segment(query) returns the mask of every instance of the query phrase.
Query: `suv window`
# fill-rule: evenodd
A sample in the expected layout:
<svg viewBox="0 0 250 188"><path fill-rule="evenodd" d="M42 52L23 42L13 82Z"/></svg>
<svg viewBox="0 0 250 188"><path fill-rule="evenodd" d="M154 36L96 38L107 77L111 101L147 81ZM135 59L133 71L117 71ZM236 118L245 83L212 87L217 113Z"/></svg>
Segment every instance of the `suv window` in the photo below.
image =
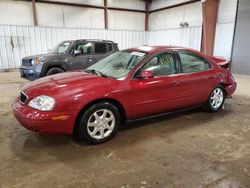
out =
<svg viewBox="0 0 250 188"><path fill-rule="evenodd" d="M163 53L155 56L148 61L141 69L141 71L152 71L154 72L154 76L161 76L168 75L176 73L176 67L174 59L173 53L169 52L167 53Z"/></svg>
<svg viewBox="0 0 250 188"><path fill-rule="evenodd" d="M113 50L112 45L111 43L108 43L108 52L111 52Z"/></svg>
<svg viewBox="0 0 250 188"><path fill-rule="evenodd" d="M95 45L95 53L106 53L107 52L107 48L106 43L96 42Z"/></svg>
<svg viewBox="0 0 250 188"><path fill-rule="evenodd" d="M81 51L81 54L86 54L91 53L91 48L93 44L90 42L80 42L82 43L78 43L75 48L77 50Z"/></svg>
<svg viewBox="0 0 250 188"><path fill-rule="evenodd" d="M58 45L49 52L52 54L62 54L66 52L70 46L71 46L72 42L65 41L60 43Z"/></svg>
<svg viewBox="0 0 250 188"><path fill-rule="evenodd" d="M211 68L211 66L206 59L203 58L194 54L187 52L179 52L179 56L181 61L182 68L182 72L185 73L199 72L202 71L207 70Z"/></svg>

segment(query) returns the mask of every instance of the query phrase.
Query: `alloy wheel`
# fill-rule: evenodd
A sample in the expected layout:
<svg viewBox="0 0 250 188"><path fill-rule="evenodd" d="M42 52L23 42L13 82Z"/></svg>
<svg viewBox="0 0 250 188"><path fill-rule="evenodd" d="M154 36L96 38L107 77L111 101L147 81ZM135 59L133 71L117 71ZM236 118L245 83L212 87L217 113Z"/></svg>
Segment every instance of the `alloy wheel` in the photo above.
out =
<svg viewBox="0 0 250 188"><path fill-rule="evenodd" d="M210 101L211 107L215 109L219 108L222 104L223 103L224 95L222 89L217 87L212 93L211 96Z"/></svg>
<svg viewBox="0 0 250 188"><path fill-rule="evenodd" d="M102 109L95 111L89 118L87 124L87 130L89 135L93 138L98 140L101 139L108 137L112 132L115 126L115 117L112 111L111 111L107 109Z"/></svg>

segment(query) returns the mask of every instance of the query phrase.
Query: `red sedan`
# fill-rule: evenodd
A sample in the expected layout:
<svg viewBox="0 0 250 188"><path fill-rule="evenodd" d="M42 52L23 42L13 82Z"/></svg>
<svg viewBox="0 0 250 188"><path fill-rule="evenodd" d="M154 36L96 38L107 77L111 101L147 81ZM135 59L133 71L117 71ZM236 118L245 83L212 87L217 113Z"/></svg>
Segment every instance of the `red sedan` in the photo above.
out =
<svg viewBox="0 0 250 188"><path fill-rule="evenodd" d="M219 111L222 107L226 97L231 96L236 88L236 83L232 75L227 68L223 67L228 63L223 59L206 56L196 51L184 48L167 46L144 46L120 51L106 58L91 66L84 71L78 72L71 72L54 75L30 82L23 87L19 96L12 105L15 116L20 123L29 130L46 133L57 133L72 134L79 139L94 144L105 142L115 136L119 126L127 121L178 110L203 105L206 110L213 112Z"/></svg>

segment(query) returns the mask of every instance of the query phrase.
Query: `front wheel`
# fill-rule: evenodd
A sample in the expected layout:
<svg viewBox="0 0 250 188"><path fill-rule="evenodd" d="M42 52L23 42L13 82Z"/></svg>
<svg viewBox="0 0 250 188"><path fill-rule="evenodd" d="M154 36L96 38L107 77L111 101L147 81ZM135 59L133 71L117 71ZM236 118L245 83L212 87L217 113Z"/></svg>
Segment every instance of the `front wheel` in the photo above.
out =
<svg viewBox="0 0 250 188"><path fill-rule="evenodd" d="M224 91L224 90L223 86L218 85L212 92L210 95L206 105L206 109L211 112L215 112L219 111L222 107L224 103L226 95Z"/></svg>
<svg viewBox="0 0 250 188"><path fill-rule="evenodd" d="M106 102L101 102L103 103L98 103L93 105L88 109L86 111L80 118L79 124L75 126L77 126L77 128L75 134L76 138L81 141L84 140L88 142L90 144L99 144L107 141L114 137L116 135L120 121L120 115L118 110L113 104Z"/></svg>
<svg viewBox="0 0 250 188"><path fill-rule="evenodd" d="M63 69L56 67L52 67L54 68L50 68L47 72L46 74L47 76L56 74L61 73L65 72L64 71Z"/></svg>

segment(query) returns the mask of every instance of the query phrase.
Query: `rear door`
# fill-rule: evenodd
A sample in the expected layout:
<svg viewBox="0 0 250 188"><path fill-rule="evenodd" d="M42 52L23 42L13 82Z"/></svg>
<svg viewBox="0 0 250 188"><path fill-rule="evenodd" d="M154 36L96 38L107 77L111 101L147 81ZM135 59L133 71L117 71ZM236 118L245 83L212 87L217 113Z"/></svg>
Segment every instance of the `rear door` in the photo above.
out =
<svg viewBox="0 0 250 188"><path fill-rule="evenodd" d="M178 93L183 99L183 107L197 105L206 102L212 90L215 86L214 77L215 77L213 68L212 67L208 61L204 58L192 52L188 51L179 51L177 54L177 59L179 60L181 67L180 71L181 71L180 75L178 76L178 80L180 83L179 87L182 92Z"/></svg>
<svg viewBox="0 0 250 188"><path fill-rule="evenodd" d="M94 51L94 47L92 42L86 41L80 41L82 42L78 42L72 50L69 61L70 63L71 70L82 70L92 65ZM77 50L81 51L81 53L76 55L72 52L75 50Z"/></svg>
<svg viewBox="0 0 250 188"><path fill-rule="evenodd" d="M95 54L92 58L92 64L93 64L106 57L110 55L112 53L109 53L108 48L108 44L105 42L94 42L94 52Z"/></svg>

